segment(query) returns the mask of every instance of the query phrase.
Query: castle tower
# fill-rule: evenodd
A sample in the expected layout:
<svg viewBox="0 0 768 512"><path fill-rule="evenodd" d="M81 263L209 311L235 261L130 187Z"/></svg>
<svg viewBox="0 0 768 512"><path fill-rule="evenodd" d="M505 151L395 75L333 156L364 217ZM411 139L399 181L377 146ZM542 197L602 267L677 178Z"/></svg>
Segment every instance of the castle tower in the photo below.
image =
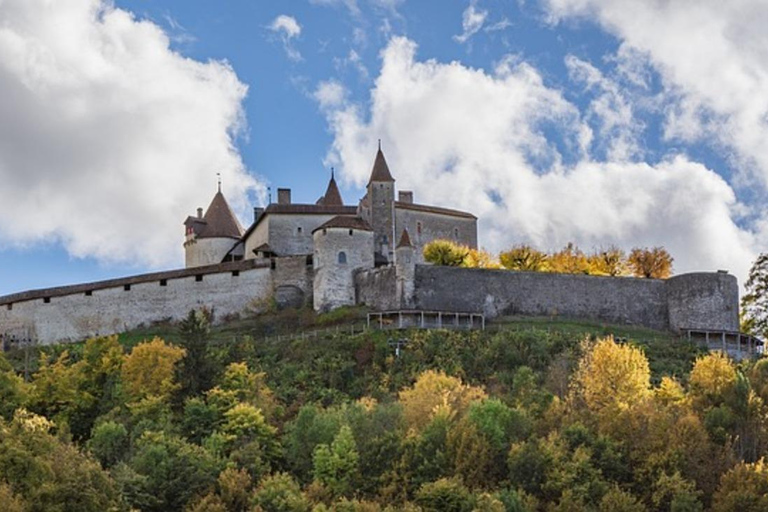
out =
<svg viewBox="0 0 768 512"><path fill-rule="evenodd" d="M184 244L185 252L185 266L188 268L221 263L230 250L234 247L243 235L243 229L227 202L219 187L218 191L204 214L202 208L198 208L197 215L188 217L184 223L186 230L186 236Z"/></svg>
<svg viewBox="0 0 768 512"><path fill-rule="evenodd" d="M361 203L360 214L372 227L374 234L374 250L376 264L392 263L393 257L395 236L394 231L394 221L395 181L391 174L379 143L379 147L367 188L366 196Z"/></svg>
<svg viewBox="0 0 768 512"><path fill-rule="evenodd" d="M407 230L403 230L395 251L396 291L400 308L407 309L414 307L415 275L415 265L414 248Z"/></svg>
<svg viewBox="0 0 768 512"><path fill-rule="evenodd" d="M337 216L313 230L314 254L313 260L315 273L313 287L315 311L327 311L343 306L356 305L354 274L357 270L374 268L373 247L373 232L369 224L359 217Z"/></svg>
<svg viewBox="0 0 768 512"><path fill-rule="evenodd" d="M328 185L327 189L325 193L316 203L317 205L328 206L343 206L343 201L339 190L336 182L333 170L332 171L331 178Z"/></svg>

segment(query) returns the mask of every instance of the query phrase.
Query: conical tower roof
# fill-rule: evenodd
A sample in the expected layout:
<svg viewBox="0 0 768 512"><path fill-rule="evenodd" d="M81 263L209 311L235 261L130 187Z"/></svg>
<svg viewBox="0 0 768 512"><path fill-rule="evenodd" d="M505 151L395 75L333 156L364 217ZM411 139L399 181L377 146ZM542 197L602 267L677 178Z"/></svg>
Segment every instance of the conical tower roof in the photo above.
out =
<svg viewBox="0 0 768 512"><path fill-rule="evenodd" d="M375 160L369 182L393 182L395 181L391 174L380 146L375 159Z"/></svg>
<svg viewBox="0 0 768 512"><path fill-rule="evenodd" d="M201 238L240 238L243 233L243 229L220 190L214 197L203 217L205 226L197 237Z"/></svg>
<svg viewBox="0 0 768 512"><path fill-rule="evenodd" d="M407 247L413 247L413 245L410 239L410 237L407 230L405 228L402 232L400 239L396 247L396 248Z"/></svg>
<svg viewBox="0 0 768 512"><path fill-rule="evenodd" d="M317 204L325 206L343 206L343 201L334 176L333 172L326 191L324 195L317 203Z"/></svg>

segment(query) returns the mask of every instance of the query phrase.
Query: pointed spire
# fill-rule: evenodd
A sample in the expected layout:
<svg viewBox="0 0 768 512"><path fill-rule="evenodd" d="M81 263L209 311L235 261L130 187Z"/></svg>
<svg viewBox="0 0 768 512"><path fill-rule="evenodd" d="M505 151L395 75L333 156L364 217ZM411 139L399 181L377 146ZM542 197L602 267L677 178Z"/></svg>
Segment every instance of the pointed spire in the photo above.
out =
<svg viewBox="0 0 768 512"><path fill-rule="evenodd" d="M343 201L335 179L334 170L332 167L332 172L330 180L326 191L323 197L318 200L317 204L325 206L343 206Z"/></svg>
<svg viewBox="0 0 768 512"><path fill-rule="evenodd" d="M205 222L205 226L199 234L199 238L240 238L243 233L243 229L220 190L214 197L203 217Z"/></svg>
<svg viewBox="0 0 768 512"><path fill-rule="evenodd" d="M402 247L408 247L413 248L413 245L410 239L410 237L407 230L405 228L402 232L400 239L396 247L398 249Z"/></svg>
<svg viewBox="0 0 768 512"><path fill-rule="evenodd" d="M393 182L395 181L390 172L385 158L380 146L380 140L379 142L379 148L376 157L369 182Z"/></svg>
<svg viewBox="0 0 768 512"><path fill-rule="evenodd" d="M219 193L221 193L221 187L222 183L221 178L221 173L219 172L215 174L217 174L218 190Z"/></svg>

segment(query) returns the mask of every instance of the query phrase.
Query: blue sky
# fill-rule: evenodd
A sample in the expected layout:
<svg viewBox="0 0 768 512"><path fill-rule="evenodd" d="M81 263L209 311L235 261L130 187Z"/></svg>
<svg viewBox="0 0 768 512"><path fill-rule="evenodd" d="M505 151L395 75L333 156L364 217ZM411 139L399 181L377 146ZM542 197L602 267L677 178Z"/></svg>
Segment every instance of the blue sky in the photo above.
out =
<svg viewBox="0 0 768 512"><path fill-rule="evenodd" d="M6 185L0 193L0 294L182 266L183 217L209 201L221 170L226 194L247 225L251 208L264 202L267 187L290 186L296 202L314 202L326 186L330 166L336 166L346 203L357 203L380 138L400 187L414 189L418 200L471 210L479 216L481 244L493 252L520 242L551 250L573 240L584 249L664 245L674 253L677 271L729 269L743 280L754 255L763 250L768 217L762 207L768 175L768 154L761 143L768 104L768 37L761 28L768 17L765 2L741 0L726 8L709 1L669 5L629 0L450 0L446 1L376 0L207 1L201 0L66 0L53 7L40 0L6 0L0 14L0 173Z"/></svg>

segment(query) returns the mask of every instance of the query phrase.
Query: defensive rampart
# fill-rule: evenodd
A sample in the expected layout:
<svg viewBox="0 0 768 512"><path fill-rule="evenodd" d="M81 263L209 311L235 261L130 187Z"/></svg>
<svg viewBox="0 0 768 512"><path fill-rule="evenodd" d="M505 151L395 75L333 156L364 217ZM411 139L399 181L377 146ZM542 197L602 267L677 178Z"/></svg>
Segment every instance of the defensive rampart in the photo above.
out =
<svg viewBox="0 0 768 512"><path fill-rule="evenodd" d="M297 258L285 258L278 262L249 260L195 268L154 273L79 285L25 292L0 298L0 334L6 338L24 339L28 337L41 344L81 340L87 337L117 333L160 321L179 321L192 309L206 308L213 312L215 322L249 310L256 311L267 306L272 299L300 306L311 293L311 267L307 268L305 257Z"/></svg>
<svg viewBox="0 0 768 512"><path fill-rule="evenodd" d="M413 299L416 309L471 312L481 312L490 318L505 315L553 316L590 319L613 323L643 326L659 330L695 328L738 331L738 285L735 277L724 272L685 274L666 280L645 279L531 272L515 272L503 270L486 270L417 265L415 275L415 293Z"/></svg>

